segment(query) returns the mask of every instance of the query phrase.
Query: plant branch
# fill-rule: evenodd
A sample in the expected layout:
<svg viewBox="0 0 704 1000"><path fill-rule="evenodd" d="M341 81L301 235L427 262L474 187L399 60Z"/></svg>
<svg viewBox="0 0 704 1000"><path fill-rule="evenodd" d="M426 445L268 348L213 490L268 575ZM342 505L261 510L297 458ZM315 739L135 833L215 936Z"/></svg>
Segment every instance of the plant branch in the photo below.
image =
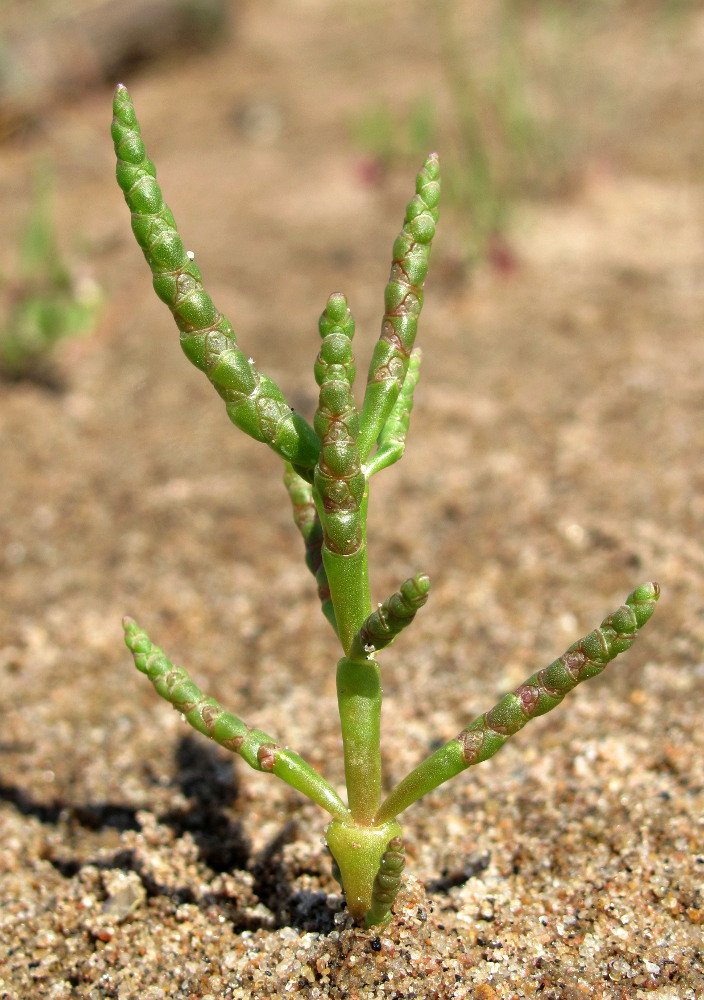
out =
<svg viewBox="0 0 704 1000"><path fill-rule="evenodd" d="M422 354L420 348L415 347L412 352L409 361L409 366L399 395L379 435L377 449L365 466L365 472L368 478L398 461L404 453L411 415L414 403L414 393L418 380Z"/></svg>
<svg viewBox="0 0 704 1000"><path fill-rule="evenodd" d="M490 758L529 721L552 710L578 684L601 673L609 662L632 645L638 631L651 617L660 593L658 583L648 583L638 588L628 596L624 605L603 620L600 626L572 645L563 655L548 666L530 677L512 693L508 694L489 711L480 716L456 737L424 761L391 792L375 816L374 823L384 823L397 816L416 800L467 768Z"/></svg>
<svg viewBox="0 0 704 1000"><path fill-rule="evenodd" d="M292 503L294 520L304 540L306 565L315 578L323 612L337 634L337 625L329 585L322 558L323 531L313 497L312 485L296 473L290 463L286 463L284 482Z"/></svg>
<svg viewBox="0 0 704 1000"><path fill-rule="evenodd" d="M403 583L398 591L393 594L369 616L354 637L350 651L350 658L362 659L369 656L391 644L399 633L412 622L418 610L427 602L430 588L430 580L426 574L418 574Z"/></svg>
<svg viewBox="0 0 704 1000"><path fill-rule="evenodd" d="M354 332L354 322L343 294L330 295L318 326L323 340L315 365L315 378L320 388L318 406L314 420L314 428L321 442L321 451L314 471L313 492L323 531L322 557L328 581L341 643L346 653L354 634L370 609L367 562L365 521L366 507L363 503L366 491L366 481L356 444L359 426L359 415L356 409L352 387L356 372L351 343Z"/></svg>
<svg viewBox="0 0 704 1000"><path fill-rule="evenodd" d="M366 461L395 403L404 382L417 331L418 320L423 304L423 286L427 273L430 251L438 216L437 206L440 198L439 165L437 154L432 153L416 178L416 195L407 205L403 227L394 244L390 278L385 290L385 309L380 337L373 352L362 409L358 446L362 461Z"/></svg>
<svg viewBox="0 0 704 1000"><path fill-rule="evenodd" d="M240 719L224 710L214 698L204 695L185 670L173 665L159 647L154 646L148 636L132 618L124 617L125 643L132 653L136 667L148 676L158 693L183 715L190 725L225 748L239 754L254 770L272 773L322 807L335 819L343 821L349 817L349 811L330 785L299 755L279 745L269 736L260 730L250 728Z"/></svg>
<svg viewBox="0 0 704 1000"><path fill-rule="evenodd" d="M405 868L405 850L402 838L398 836L390 840L380 862L380 866L373 883L371 905L365 916L364 926L368 929L375 926L383 927L387 925L391 918L391 908L401 885L403 872Z"/></svg>
<svg viewBox="0 0 704 1000"><path fill-rule="evenodd" d="M321 446L311 426L290 407L278 386L259 371L239 348L230 321L219 312L203 286L201 273L181 242L172 213L163 201L153 162L147 158L139 124L127 88L119 84L114 95L112 133L117 159L116 177L131 211L132 230L152 271L154 290L171 310L180 332L182 349L191 362L205 373L225 403L228 415L237 426L255 439L266 443L281 456L292 463L302 475L310 478Z"/></svg>

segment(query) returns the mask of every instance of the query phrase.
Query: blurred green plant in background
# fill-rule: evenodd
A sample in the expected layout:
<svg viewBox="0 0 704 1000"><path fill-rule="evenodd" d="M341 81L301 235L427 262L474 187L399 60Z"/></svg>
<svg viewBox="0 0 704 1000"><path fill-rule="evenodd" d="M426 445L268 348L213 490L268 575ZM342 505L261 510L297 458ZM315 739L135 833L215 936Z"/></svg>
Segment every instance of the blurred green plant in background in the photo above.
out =
<svg viewBox="0 0 704 1000"><path fill-rule="evenodd" d="M445 200L462 226L462 255L470 271L487 259L500 268L510 268L515 260L509 237L518 204L526 199L559 197L575 188L592 158L598 161L614 140L628 134L628 97L619 91L619 82L596 57L602 40L624 23L641 37L644 55L658 42L676 43L687 23L685 15L693 10L693 0L491 0L482 4L458 0L418 0L417 20L426 28L429 48L438 53L439 79L423 81L423 89L400 110L389 103L372 104L349 126L353 141L368 156L363 175L372 182L398 165L405 169L442 140Z"/></svg>
<svg viewBox="0 0 704 1000"><path fill-rule="evenodd" d="M52 193L53 181L51 168L45 163L35 169L32 204L18 251L17 274L2 284L3 302L0 318L0 374L8 381L32 380L55 388L59 383L51 364L51 354L60 341L88 331L95 324L101 300L99 288L91 278L73 272L66 264L59 250L52 210Z"/></svg>
<svg viewBox="0 0 704 1000"><path fill-rule="evenodd" d="M418 157L421 150L426 150L434 146L438 128L438 112L435 102L425 94L414 102L405 116L396 116L386 104L371 104L350 122L349 129L353 142L373 159L369 169L385 171L400 161Z"/></svg>
<svg viewBox="0 0 704 1000"><path fill-rule="evenodd" d="M487 74L482 74L465 46L460 27L457 0L438 0L435 11L439 32L441 60L453 115L454 165L445 188L467 222L464 237L466 258L469 266L477 266L504 237L508 226L511 203L523 187L532 164L546 140L528 99L521 39L522 27L514 9L514 0L504 0L498 6L492 33L495 47L493 66Z"/></svg>
<svg viewBox="0 0 704 1000"><path fill-rule="evenodd" d="M425 22L435 34L443 80L441 92L431 95L427 90L413 102L405 115L396 115L384 104L369 107L351 125L352 138L382 172L397 162L415 159L437 144L436 137L442 131L446 195L464 221L464 253L470 268L479 264L502 241L508 226L512 201L534 184L536 175L547 178L547 162L553 174L561 161L547 122L540 117L529 98L523 45L524 21L517 0L500 0L482 26L473 26L469 34L463 27L464 5L456 0L425 0Z"/></svg>

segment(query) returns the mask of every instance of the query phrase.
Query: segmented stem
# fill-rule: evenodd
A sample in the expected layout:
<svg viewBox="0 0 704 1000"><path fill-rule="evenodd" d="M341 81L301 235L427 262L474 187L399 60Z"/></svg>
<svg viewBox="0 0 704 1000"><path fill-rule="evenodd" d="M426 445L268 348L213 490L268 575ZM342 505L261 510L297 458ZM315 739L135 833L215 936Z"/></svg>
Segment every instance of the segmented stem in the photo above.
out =
<svg viewBox="0 0 704 1000"><path fill-rule="evenodd" d="M390 645L399 633L411 623L419 609L427 602L430 588L430 578L424 574L419 574L404 581L399 590L386 599L366 620L355 636L349 654L351 658L363 658Z"/></svg>
<svg viewBox="0 0 704 1000"><path fill-rule="evenodd" d="M322 555L335 611L335 616L343 648L347 650L354 634L369 609L368 581L365 530L365 505L366 481L356 445L359 423L352 387L356 373L351 342L354 332L354 323L344 295L337 293L330 296L319 323L322 342L315 366L315 376L320 388L318 406L314 420L314 428L321 442L321 450L313 477L314 497L323 529Z"/></svg>
<svg viewBox="0 0 704 1000"><path fill-rule="evenodd" d="M439 163L437 154L431 153L416 179L416 194L407 206L403 228L394 244L390 278L385 290L385 309L380 338L377 343L371 360L362 411L358 445L362 461L366 460L394 406L405 379L417 331L417 325L423 302L423 286L427 272L431 245L438 217L438 205L440 196Z"/></svg>
<svg viewBox="0 0 704 1000"><path fill-rule="evenodd" d="M394 837L390 841L385 852L382 856L379 869L373 884L371 906L365 917L365 929L377 926L384 927L391 921L391 908L402 883L402 877L405 866L405 850L402 837Z"/></svg>
<svg viewBox="0 0 704 1000"><path fill-rule="evenodd" d="M651 617L660 593L658 583L647 583L632 592L621 607L604 619L599 627L569 647L565 653L547 667L534 674L514 691L503 698L489 711L480 716L456 737L428 758L404 779L385 800L374 819L374 823L383 823L398 815L420 797L467 768L490 758L529 721L552 710L578 684L601 673L609 662L632 645L638 631Z"/></svg>
<svg viewBox="0 0 704 1000"><path fill-rule="evenodd" d="M401 839L401 828L395 820L380 826L363 825L353 822L339 822L334 820L326 827L326 841L337 867L337 872L345 893L348 910L357 922L363 922L372 907L375 881L382 865L382 858L395 838ZM394 867L390 863L389 872Z"/></svg>
<svg viewBox="0 0 704 1000"><path fill-rule="evenodd" d="M365 466L367 478L398 461L404 453L414 401L414 393L418 382L422 357L421 349L416 347L411 353L408 370L398 397L378 437L378 447Z"/></svg>
<svg viewBox="0 0 704 1000"><path fill-rule="evenodd" d="M351 340L354 330L354 324L344 295L330 295L319 324L323 340L315 366L315 377L320 388L318 408L314 420L314 428L321 442L321 452L314 472L314 485L322 504L322 519L325 548L337 555L354 555L364 542L360 511L365 482L356 445L359 423L352 388L356 370L353 357Z"/></svg>
<svg viewBox="0 0 704 1000"><path fill-rule="evenodd" d="M131 212L132 229L152 271L154 289L171 310L180 332L181 345L188 359L206 375L225 402L228 415L237 426L255 439L266 443L304 475L310 475L319 454L319 442L312 428L300 415L294 413L277 385L258 371L239 348L230 321L219 312L204 288L200 271L184 248L171 211L164 203L153 163L147 156L140 128L128 90L120 83L114 94L112 133L117 159L116 176Z"/></svg>
<svg viewBox="0 0 704 1000"><path fill-rule="evenodd" d="M283 748L270 736L258 729L251 729L240 719L224 710L214 698L205 696L184 669L174 666L159 647L154 646L148 636L132 618L124 617L125 643L133 655L136 667L149 677L157 692L185 717L186 721L198 731L232 752L236 752L255 770L274 774L318 804L336 819L345 821L349 816L349 811L330 785L300 756L287 748Z"/></svg>
<svg viewBox="0 0 704 1000"><path fill-rule="evenodd" d="M297 474L290 463L286 463L284 482L292 504L294 520L304 540L306 565L315 578L323 612L335 631L337 630L334 608L332 603L328 581L322 558L323 531L313 497L312 485Z"/></svg>

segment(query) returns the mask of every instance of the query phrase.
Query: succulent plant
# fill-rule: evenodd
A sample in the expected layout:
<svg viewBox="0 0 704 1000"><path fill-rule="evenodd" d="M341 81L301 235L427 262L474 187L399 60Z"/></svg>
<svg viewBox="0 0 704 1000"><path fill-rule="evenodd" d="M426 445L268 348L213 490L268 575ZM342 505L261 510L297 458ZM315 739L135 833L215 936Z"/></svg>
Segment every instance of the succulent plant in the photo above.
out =
<svg viewBox="0 0 704 1000"><path fill-rule="evenodd" d="M343 743L347 802L303 758L261 730L253 729L200 690L185 670L174 665L131 618L124 618L125 639L138 669L147 675L156 689L195 729L241 757L255 770L272 773L329 812L326 840L352 916L367 927L387 924L405 864L399 816L410 804L467 768L493 756L528 721L553 709L576 685L602 672L608 662L632 645L638 631L652 615L660 590L654 582L638 587L617 610L551 664L537 672L425 760L384 797L380 749L381 679L378 653L395 640L429 598L430 580L418 573L372 611L368 571L366 528L370 478L403 456L421 359L415 340L440 196L438 155L430 154L416 179L416 193L407 205L403 227L395 242L380 336L372 355L362 407L358 410L353 392L356 368L352 348L355 324L344 294L331 294L318 324L322 341L314 367L320 397L312 425L290 407L279 387L255 367L238 345L233 328L205 292L200 271L182 244L171 212L164 203L153 163L148 159L131 99L125 87L119 84L114 97L112 133L117 157L117 178L131 212L132 229L152 271L154 288L174 315L185 355L207 376L224 401L231 421L252 437L269 445L284 461L284 482L304 544L306 564L316 579L322 610L339 638L343 654L337 665L337 691Z"/></svg>

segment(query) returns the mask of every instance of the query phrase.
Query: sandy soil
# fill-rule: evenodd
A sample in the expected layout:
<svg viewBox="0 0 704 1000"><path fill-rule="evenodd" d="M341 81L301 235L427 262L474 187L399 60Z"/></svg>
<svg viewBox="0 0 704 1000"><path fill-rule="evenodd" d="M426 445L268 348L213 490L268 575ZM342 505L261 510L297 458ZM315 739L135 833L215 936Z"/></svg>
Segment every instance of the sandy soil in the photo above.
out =
<svg viewBox="0 0 704 1000"><path fill-rule="evenodd" d="M391 926L381 934L350 928L321 842L324 815L188 730L134 669L121 640L120 616L132 613L164 648L230 709L296 748L340 787L342 776L334 692L335 643L317 608L274 456L233 430L207 381L183 359L168 312L155 298L113 175L109 87L96 86L0 146L0 195L5 234L0 261L7 271L29 202L29 172L38 154L51 153L57 169L57 224L68 253L87 261L106 292L106 309L94 336L65 345L56 358L65 392L26 383L1 387L0 669L4 705L0 741L0 998L401 998L693 999L704 996L704 728L704 479L702 474L704 365L704 185L701 126L704 73L704 14L697 3L661 22L655 3L622 3L566 48L581 96L568 123L575 138L560 195L517 202L508 241L515 267L463 272L461 213L449 198L441 216L420 335L425 357L406 457L375 480L369 528L374 596L381 601L408 574L424 568L433 578L431 602L384 660L384 764L389 784L616 607L637 583L657 578L664 592L655 616L631 652L513 740L499 756L427 797L404 817L410 873ZM350 139L350 120L377 100L402 116L424 89L439 94L438 147L453 121L427 5L344 4L333 0L265 0L240 6L231 36L212 52L151 65L127 79L169 204L216 300L261 368L280 383L297 410L313 414L317 318L331 290L345 290L357 319L356 353L363 371L376 335L389 254L418 163L404 160L375 173ZM488 7L467 1L463 23L470 37Z"/></svg>

